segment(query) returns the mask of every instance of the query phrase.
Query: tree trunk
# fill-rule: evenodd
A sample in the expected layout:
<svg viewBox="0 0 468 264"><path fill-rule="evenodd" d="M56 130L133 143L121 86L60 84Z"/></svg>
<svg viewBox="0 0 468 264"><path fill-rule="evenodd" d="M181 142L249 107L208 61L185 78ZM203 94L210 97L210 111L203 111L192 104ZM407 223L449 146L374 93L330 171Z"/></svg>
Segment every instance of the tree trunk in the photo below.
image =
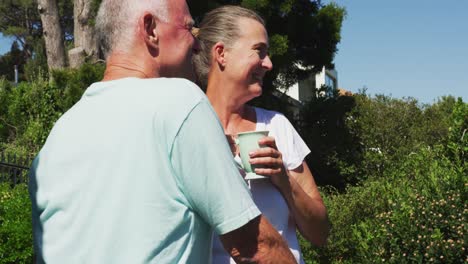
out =
<svg viewBox="0 0 468 264"><path fill-rule="evenodd" d="M97 42L95 37L95 33L94 26L89 22L92 17L91 10L91 4L92 0L74 0L74 46L75 48L69 51L70 63L70 67L77 67L81 65L86 59L93 61L97 60L98 56L98 47Z"/></svg>
<svg viewBox="0 0 468 264"><path fill-rule="evenodd" d="M45 40L46 48L47 61L49 69L55 69L62 68L66 66L66 61L62 29L59 21L59 17L58 8L56 0L38 0L38 8L40 15L42 23L43 31L43 35Z"/></svg>

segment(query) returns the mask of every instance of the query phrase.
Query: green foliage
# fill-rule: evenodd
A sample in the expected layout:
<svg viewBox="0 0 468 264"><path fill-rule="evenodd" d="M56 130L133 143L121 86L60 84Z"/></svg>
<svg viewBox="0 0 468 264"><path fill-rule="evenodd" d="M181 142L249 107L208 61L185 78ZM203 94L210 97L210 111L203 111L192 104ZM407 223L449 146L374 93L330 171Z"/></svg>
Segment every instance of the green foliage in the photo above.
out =
<svg viewBox="0 0 468 264"><path fill-rule="evenodd" d="M241 3L242 6L250 9L257 10L263 8L264 8L268 5L270 1L268 0L242 0Z"/></svg>
<svg viewBox="0 0 468 264"><path fill-rule="evenodd" d="M333 227L327 247L315 249L302 239L303 252L308 263L378 263L382 262L399 263L459 263L466 261L467 235L466 219L468 215L468 209L465 202L468 197L466 177L466 160L460 154L467 142L460 144L460 139L464 140L463 133L466 129L467 104L459 100L453 109L453 113L448 117L451 131L454 135L438 141L440 143L428 142L423 144L419 141L403 141L409 144L418 144L419 148L410 145L412 152L382 168L380 177L367 177L355 186L349 186L343 193L330 189L322 192ZM366 173L373 174L372 170Z"/></svg>
<svg viewBox="0 0 468 264"><path fill-rule="evenodd" d="M362 159L360 139L356 133L347 126L348 118L347 114L357 107L355 98L348 96L339 96L337 90L334 91L324 86L319 92L327 95L313 97L306 103L300 112L299 130L303 138L311 148L311 152L307 157L307 161L318 183L332 185L341 189L348 183L356 182L357 166Z"/></svg>
<svg viewBox="0 0 468 264"><path fill-rule="evenodd" d="M378 95L374 99L362 94L356 96L356 107L350 112L348 126L356 135L360 140L363 151L363 159L359 166L358 174L368 177L380 177L385 169L393 164L398 163L412 153L413 153L423 146L434 146L441 143L446 140L448 135L449 119L452 110L454 106L454 101L453 97L448 97L444 98L432 106L420 106L415 99L409 98L401 100L394 99L386 96Z"/></svg>
<svg viewBox="0 0 468 264"><path fill-rule="evenodd" d="M45 52L45 44L44 40L40 40L35 42L33 48L32 46L33 55L26 63L24 67L24 76L26 80L32 82L38 79L44 79L48 77L48 69L47 60Z"/></svg>
<svg viewBox="0 0 468 264"><path fill-rule="evenodd" d="M23 0L19 1L15 0L6 0L0 2L0 32L7 36L12 36L21 43L21 48L29 58L33 56L34 47L37 42L42 41L42 24L37 6L37 1L31 0ZM57 0L60 17L60 23L66 39L73 35L73 1L67 0Z"/></svg>
<svg viewBox="0 0 468 264"><path fill-rule="evenodd" d="M347 184L354 184L370 177L384 177L383 172L395 164L399 164L411 154L416 152L423 146L433 147L439 144L447 144L451 122L451 115L456 103L454 97L444 97L432 105L421 105L413 98L397 99L381 95L370 97L363 93L352 96L341 96L335 91L324 87L319 92L325 95L312 97L301 110L298 129L309 146L313 146L308 157L308 162L319 184L329 184L341 189ZM462 138L463 129L457 129L459 139Z"/></svg>
<svg viewBox="0 0 468 264"><path fill-rule="evenodd" d="M16 64L18 71L20 80L23 79L22 73L24 72L23 68L26 61L26 59L23 53L20 49L17 41L14 41L9 52L1 56L0 57L0 76L5 76L5 78L11 81L14 81L14 67Z"/></svg>
<svg viewBox="0 0 468 264"><path fill-rule="evenodd" d="M0 151L6 154L28 159L35 155L44 142L56 120L75 103L90 84L101 79L103 75L103 65L94 65L86 64L77 70L65 70L53 72L54 81L50 82L40 77L31 82L22 82L18 85L14 86L4 79L0 79ZM6 184L0 184L0 263L32 263L32 256L31 207L27 192L27 187L23 184L12 189Z"/></svg>
<svg viewBox="0 0 468 264"><path fill-rule="evenodd" d="M8 184L0 183L0 263L32 263L33 251L32 239L31 204L29 198L27 187L25 184L18 185L14 188L11 188Z"/></svg>
<svg viewBox="0 0 468 264"><path fill-rule="evenodd" d="M272 58L276 55L280 55L279 56L283 55L287 52L288 46L288 40L287 36L285 36L276 34L270 37L270 46L271 44L270 51L270 55Z"/></svg>
<svg viewBox="0 0 468 264"><path fill-rule="evenodd" d="M29 83L23 82L4 94L7 99L7 108L4 122L14 129L8 129L8 138L5 139L5 143L14 141L15 145L24 146L34 152L38 150L39 146L44 142L48 134L49 130L57 118L61 115L61 111L57 109L54 103L54 99L57 98L59 91L52 88L46 80L39 80Z"/></svg>
<svg viewBox="0 0 468 264"><path fill-rule="evenodd" d="M449 139L446 145L448 153L450 157L455 163L460 165L465 173L467 172L466 162L467 158L468 146L468 104L465 103L459 98L453 110L451 117L451 125L449 128Z"/></svg>
<svg viewBox="0 0 468 264"><path fill-rule="evenodd" d="M359 173L368 176L381 176L386 167L390 166L399 159L408 155L419 148L424 142L425 138L421 130L423 127L423 111L419 108L416 100L412 99L397 100L386 96L379 95L374 98L370 98L365 95L356 95L357 107L349 114L350 118L354 122L349 122L349 126L356 132L362 143L364 158L361 165ZM373 175L366 175L365 172L373 172Z"/></svg>
<svg viewBox="0 0 468 264"><path fill-rule="evenodd" d="M23 39L26 43L31 39L35 38L42 35L42 28L37 26L40 22L40 18L37 9L36 2L32 0L12 1L14 0L6 0L0 2L0 26L1 24L0 30L4 35L8 35Z"/></svg>
<svg viewBox="0 0 468 264"><path fill-rule="evenodd" d="M371 225L356 228L352 231L378 234L375 238L366 240L369 247L377 244L381 245L380 250L367 250L366 254L369 255L369 259L379 258L390 262L399 263L418 262L422 263L437 262L455 263L461 261L465 256L463 248L467 246L466 242L467 234L466 220L468 208L464 202L463 194L458 190L448 191L442 194L444 198L438 199L432 196L427 197L419 194L414 190L415 194L404 199L397 200L390 205L390 210L377 215L375 221L369 221ZM376 228L376 222L381 224Z"/></svg>
<svg viewBox="0 0 468 264"><path fill-rule="evenodd" d="M53 85L62 89L63 93L63 98L56 102L60 107L62 109L67 110L76 102L80 99L84 91L87 87L93 83L101 80L103 76L105 65L101 64L84 64L77 70L70 69L66 70L57 70L52 72L54 83Z"/></svg>
<svg viewBox="0 0 468 264"><path fill-rule="evenodd" d="M15 154L24 157L29 157L35 154L43 144L56 120L75 103L79 99L86 88L92 83L101 79L103 75L103 65L94 65L86 64L78 69L57 71L52 73L54 77L53 82L40 78L28 83L23 82L15 87L5 81L0 82L0 102L2 102L0 109L0 151Z"/></svg>
<svg viewBox="0 0 468 264"><path fill-rule="evenodd" d="M100 6L101 0L92 0L91 3L90 14L91 12L90 24L94 26L95 22L95 18L97 15L99 7Z"/></svg>

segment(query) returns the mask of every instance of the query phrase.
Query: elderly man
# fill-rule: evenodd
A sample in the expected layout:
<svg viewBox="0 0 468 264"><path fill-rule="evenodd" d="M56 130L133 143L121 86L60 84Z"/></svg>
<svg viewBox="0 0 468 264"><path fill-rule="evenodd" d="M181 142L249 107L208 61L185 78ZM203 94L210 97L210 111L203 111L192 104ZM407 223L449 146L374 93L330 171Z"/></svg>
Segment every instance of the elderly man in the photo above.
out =
<svg viewBox="0 0 468 264"><path fill-rule="evenodd" d="M209 263L212 229L220 235L225 247L238 262L290 263L295 261L281 237L260 214L235 166L222 129L207 99L197 86L188 80L173 77L193 78L191 55L199 48L191 32L193 22L185 2L180 0L103 0L96 21L97 32L107 63L104 79L88 88L79 102L59 119L33 164L30 175L30 193L33 206L33 224L36 262L45 263Z"/></svg>

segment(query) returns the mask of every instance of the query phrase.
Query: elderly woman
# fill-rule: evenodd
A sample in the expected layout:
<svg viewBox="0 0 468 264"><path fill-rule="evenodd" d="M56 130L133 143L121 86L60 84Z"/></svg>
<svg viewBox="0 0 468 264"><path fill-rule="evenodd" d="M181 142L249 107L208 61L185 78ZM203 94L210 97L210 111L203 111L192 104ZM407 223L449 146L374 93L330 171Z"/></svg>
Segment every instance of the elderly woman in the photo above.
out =
<svg viewBox="0 0 468 264"><path fill-rule="evenodd" d="M286 240L298 263L303 263L296 234L296 227L304 237L316 245L325 244L329 231L329 225L326 209L319 193L313 177L304 159L310 150L287 119L280 113L250 106L245 103L262 94L262 81L265 73L272 69L272 63L268 55L268 37L263 20L253 11L237 6L223 6L206 14L197 33L200 42L201 50L195 57L195 65L198 78L221 122L229 142L233 144L235 136L241 132L257 130L267 130L271 133L258 142L267 146L250 154L250 164L262 165L255 172L269 178L247 180L255 202L266 218L273 224ZM219 240L215 239L213 249L213 263L235 263L223 249ZM237 149L232 145L233 154L239 159Z"/></svg>

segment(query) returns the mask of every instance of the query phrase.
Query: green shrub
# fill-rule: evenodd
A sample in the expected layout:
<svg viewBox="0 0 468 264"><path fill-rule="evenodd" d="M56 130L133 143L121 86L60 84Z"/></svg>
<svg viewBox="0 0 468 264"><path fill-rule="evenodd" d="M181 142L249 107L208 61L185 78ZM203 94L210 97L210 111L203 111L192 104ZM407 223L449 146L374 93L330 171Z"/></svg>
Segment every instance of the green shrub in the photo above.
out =
<svg viewBox="0 0 468 264"><path fill-rule="evenodd" d="M444 97L433 105L419 105L414 98L396 99L382 95L378 95L373 98L363 94L355 95L356 106L349 114L347 121L347 126L358 139L358 143L363 147L362 159L355 166L360 179L371 177L381 177L385 169L399 163L405 159L407 155L418 151L421 147L428 146L432 147L443 143L447 140L450 123L450 116L456 100L452 97Z"/></svg>
<svg viewBox="0 0 468 264"><path fill-rule="evenodd" d="M323 185L323 184L332 185L340 189L344 188L347 183L356 183L359 177L355 165L359 164L362 159L362 147L357 133L353 132L347 124L347 119L350 112L357 107L355 98L348 96L339 96L337 90L332 90L324 86L319 92L327 94L324 96L313 97L300 109L299 131L302 137L311 149L311 153L307 157L307 163L312 170L317 183Z"/></svg>
<svg viewBox="0 0 468 264"><path fill-rule="evenodd" d="M0 151L14 153L18 155L29 157L35 155L45 141L52 127L58 118L80 99L86 88L92 83L102 79L104 69L103 65L94 65L86 64L78 69L67 69L53 72L53 81L39 77L30 82L22 82L16 86L11 85L5 81L0 81Z"/></svg>
<svg viewBox="0 0 468 264"><path fill-rule="evenodd" d="M377 233L374 240L367 240L369 245L367 255L373 255L382 261L387 261L393 263L428 263L433 262L456 263L466 260L467 232L466 218L468 213L468 209L464 201L466 194L458 190L447 191L443 193L444 198L440 199L428 198L414 190L414 195L393 201L388 211L377 215L375 221L369 221L371 225L354 227L353 232ZM377 244L380 247L372 247ZM375 225L380 222L380 226Z"/></svg>
<svg viewBox="0 0 468 264"><path fill-rule="evenodd" d="M0 263L32 263L33 252L32 239L31 205L29 198L27 187L24 183L19 185L12 189L8 184L0 183Z"/></svg>
<svg viewBox="0 0 468 264"><path fill-rule="evenodd" d="M419 151L407 156L405 162L395 164L383 172L384 176L378 179L368 179L358 186L348 187L345 193L331 192L323 192L324 201L328 209L333 228L327 246L323 248L314 248L302 241L304 254L310 263L352 263L376 263L380 262L403 263L426 263L430 261L456 263L466 258L467 238L466 221L468 211L465 202L468 198L466 176L461 167L445 156L444 148L440 146L433 148L423 148Z"/></svg>
<svg viewBox="0 0 468 264"><path fill-rule="evenodd" d="M323 190L322 195L329 212L329 216L333 226L328 245L322 248L314 248L301 238L303 253L307 263L379 263L383 262L398 263L462 263L468 261L466 250L467 246L467 223L468 209L466 203L468 196L466 153L467 142L465 138L468 112L468 105L459 100L453 109L453 113L449 117L451 130L447 138L441 140L444 144L422 146L388 164L382 171L380 177L370 177L355 186L349 186L345 192L338 192L332 189Z"/></svg>
<svg viewBox="0 0 468 264"><path fill-rule="evenodd" d="M53 80L53 86L61 90L61 96L60 100L57 100L56 103L64 112L76 103L81 97L84 92L88 86L95 82L99 81L103 78L104 70L105 69L104 64L90 64L86 63L88 64L83 64L80 68L74 69L56 70L52 72Z"/></svg>

